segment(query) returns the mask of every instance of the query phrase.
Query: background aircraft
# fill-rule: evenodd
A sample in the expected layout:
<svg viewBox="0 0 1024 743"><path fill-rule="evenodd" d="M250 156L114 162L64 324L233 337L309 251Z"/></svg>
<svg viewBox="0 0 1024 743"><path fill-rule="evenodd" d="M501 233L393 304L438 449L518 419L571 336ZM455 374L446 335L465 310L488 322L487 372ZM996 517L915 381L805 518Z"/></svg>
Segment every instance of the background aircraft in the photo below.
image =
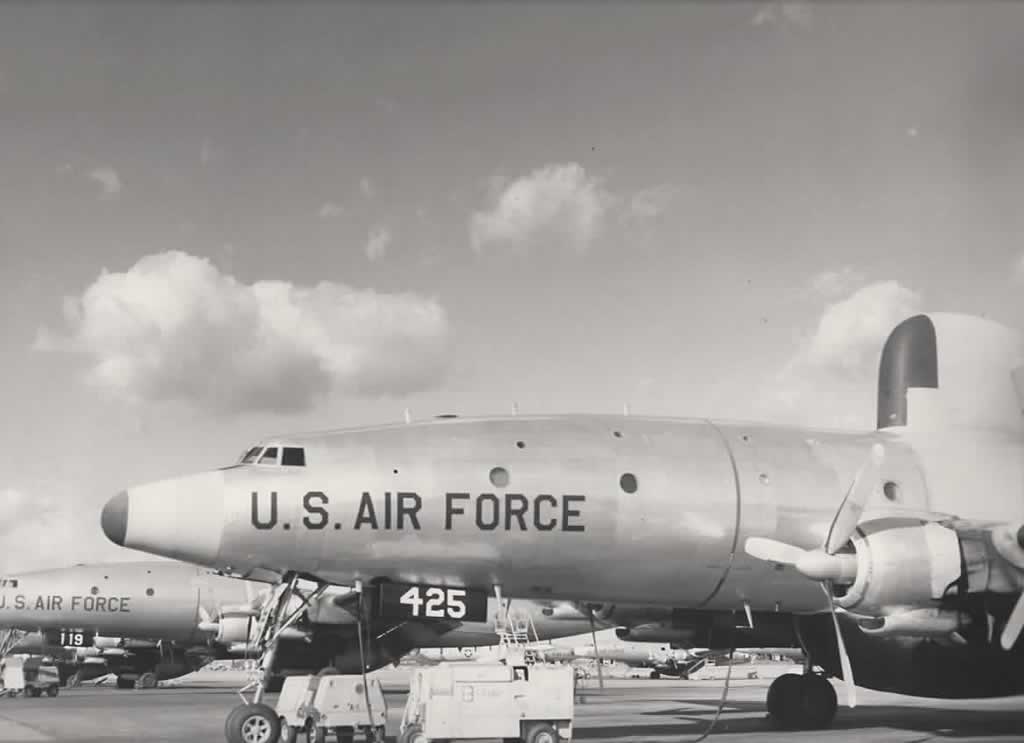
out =
<svg viewBox="0 0 1024 743"><path fill-rule="evenodd" d="M496 590L529 597L662 605L675 611L675 627L713 638L706 646L789 646L796 632L815 665L845 679L852 704L854 676L864 686L922 696L997 696L1024 692L1024 651L1016 641L1024 622L1024 498L1024 348L1019 333L981 318L936 313L916 316L895 327L881 352L876 431L850 432L703 420L578 415L437 421L272 438L256 446L234 467L141 486L114 496L102 512L103 531L117 544L211 566L314 576L325 583L359 584L378 613L420 612L427 603L447 617ZM816 674L780 676L768 693L768 714L785 728L829 725L837 706L833 686ZM265 715L257 704L246 714Z"/></svg>
<svg viewBox="0 0 1024 743"><path fill-rule="evenodd" d="M115 672L119 687L154 687L158 680L173 678L196 669L212 658L241 657L254 654L260 616L272 595L271 585L225 577L209 570L171 561L82 565L0 578L0 627L34 632L18 641L8 652L35 652L53 655L60 660L65 678L77 673L79 679ZM345 587L334 587L307 605L294 625L283 635L273 675L278 678L287 673L318 671L329 666L348 674L359 670L354 594ZM373 627L374 666L397 661L410 649L498 645L498 604L491 599L483 622L421 620ZM549 603L510 601L503 617L509 624L504 629L522 639L559 637L587 631L591 622L585 617L551 619ZM301 608L294 595L289 609Z"/></svg>

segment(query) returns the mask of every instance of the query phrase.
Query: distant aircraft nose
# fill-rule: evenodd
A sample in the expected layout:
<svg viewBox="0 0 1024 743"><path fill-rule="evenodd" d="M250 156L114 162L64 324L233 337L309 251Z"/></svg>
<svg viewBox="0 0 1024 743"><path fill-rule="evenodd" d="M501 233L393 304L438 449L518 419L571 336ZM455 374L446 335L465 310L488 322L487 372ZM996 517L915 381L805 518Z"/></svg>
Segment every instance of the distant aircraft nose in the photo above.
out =
<svg viewBox="0 0 1024 743"><path fill-rule="evenodd" d="M101 526L107 538L117 545L167 557L203 564L213 563L219 554L224 520L225 480L222 472L215 471L141 485L116 494L104 506L101 516Z"/></svg>
<svg viewBox="0 0 1024 743"><path fill-rule="evenodd" d="M123 546L126 534L129 509L129 497L127 491L121 491L107 502L101 512L101 527L108 539L119 546Z"/></svg>

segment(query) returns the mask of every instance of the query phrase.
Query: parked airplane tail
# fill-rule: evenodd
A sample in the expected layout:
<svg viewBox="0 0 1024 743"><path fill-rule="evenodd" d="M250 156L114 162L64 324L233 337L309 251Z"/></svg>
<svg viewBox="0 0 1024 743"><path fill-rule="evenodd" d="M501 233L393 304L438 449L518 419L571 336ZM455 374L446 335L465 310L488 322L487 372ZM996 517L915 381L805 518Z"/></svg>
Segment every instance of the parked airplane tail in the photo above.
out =
<svg viewBox="0 0 1024 743"><path fill-rule="evenodd" d="M879 370L877 420L878 429L901 427L920 429L996 429L1024 432L1024 343L1019 332L984 318L950 313L933 313L914 316L900 323L890 334L883 348Z"/></svg>

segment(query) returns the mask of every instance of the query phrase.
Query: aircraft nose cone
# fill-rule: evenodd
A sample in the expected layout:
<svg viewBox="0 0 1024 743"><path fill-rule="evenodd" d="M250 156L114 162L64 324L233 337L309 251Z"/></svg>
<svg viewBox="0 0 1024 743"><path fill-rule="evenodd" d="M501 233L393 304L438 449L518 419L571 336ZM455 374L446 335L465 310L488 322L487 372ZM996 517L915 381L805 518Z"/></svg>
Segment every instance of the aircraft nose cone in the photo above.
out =
<svg viewBox="0 0 1024 743"><path fill-rule="evenodd" d="M101 527L108 539L119 546L124 546L126 534L129 508L129 497L126 491L121 491L107 502L102 510L101 519Z"/></svg>

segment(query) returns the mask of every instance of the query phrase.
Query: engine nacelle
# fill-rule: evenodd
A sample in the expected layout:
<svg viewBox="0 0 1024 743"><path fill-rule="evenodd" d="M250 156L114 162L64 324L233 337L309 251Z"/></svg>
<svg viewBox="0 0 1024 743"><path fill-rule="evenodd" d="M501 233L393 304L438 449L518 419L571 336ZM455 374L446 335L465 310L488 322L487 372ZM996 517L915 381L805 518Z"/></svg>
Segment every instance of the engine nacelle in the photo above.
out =
<svg viewBox="0 0 1024 743"><path fill-rule="evenodd" d="M961 552L959 538L954 530L933 522L926 523L898 524L889 521L863 524L852 542L856 552L856 577L843 595L837 597L836 604L851 613L874 617L899 613L905 609L932 608L961 577Z"/></svg>
<svg viewBox="0 0 1024 743"><path fill-rule="evenodd" d="M219 618L217 633L214 638L217 643L229 646L239 643L248 643L252 638L255 628L255 623L251 616L223 616Z"/></svg>

